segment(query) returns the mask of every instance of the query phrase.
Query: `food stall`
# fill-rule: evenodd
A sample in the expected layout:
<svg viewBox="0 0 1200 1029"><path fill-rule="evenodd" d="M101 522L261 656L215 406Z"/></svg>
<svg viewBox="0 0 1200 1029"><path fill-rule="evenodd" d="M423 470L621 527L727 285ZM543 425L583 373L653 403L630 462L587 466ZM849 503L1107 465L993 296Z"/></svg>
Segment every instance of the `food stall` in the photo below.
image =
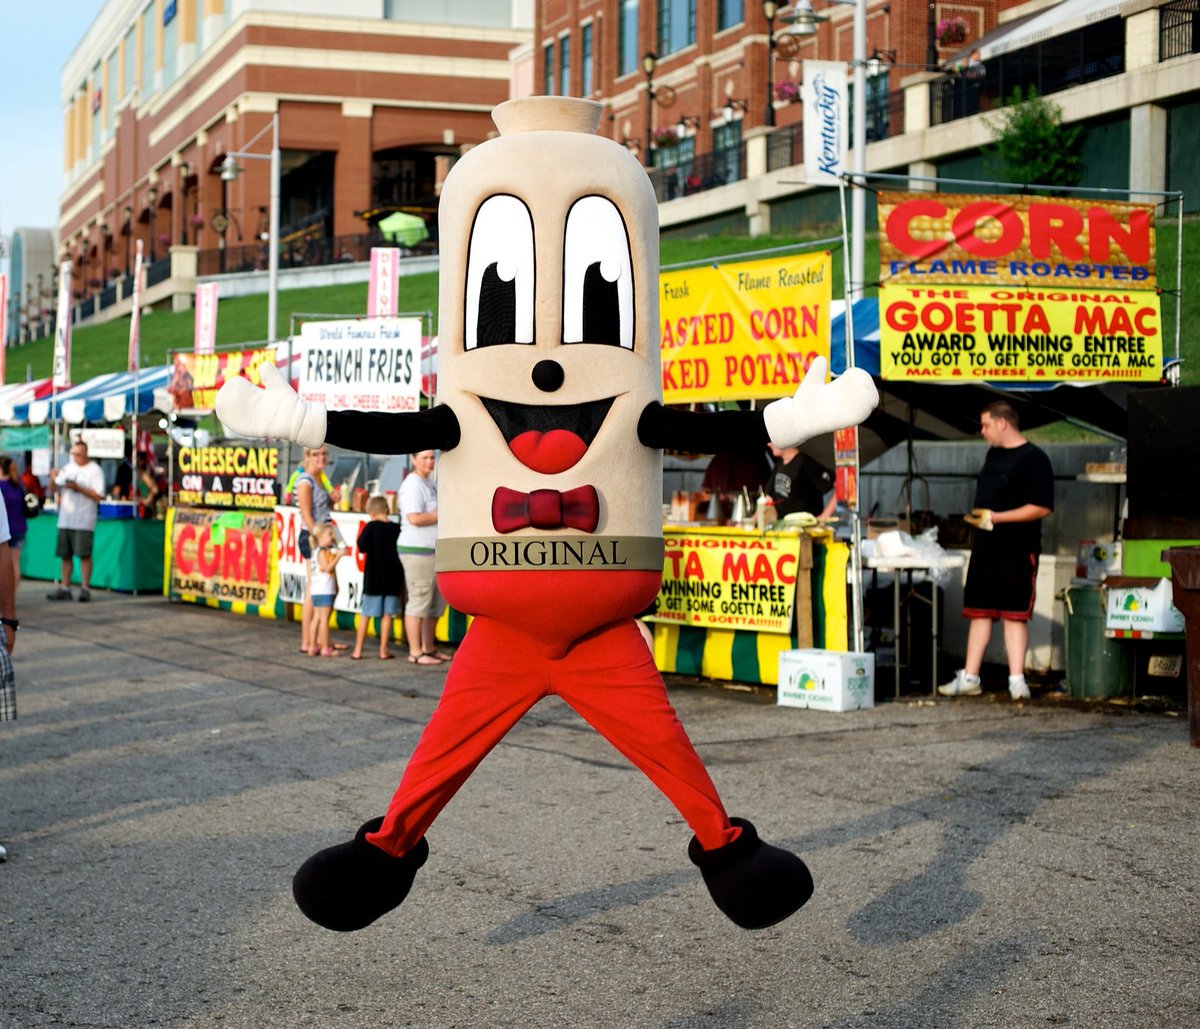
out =
<svg viewBox="0 0 1200 1029"><path fill-rule="evenodd" d="M88 442L90 456L100 461L124 459L125 428L87 428L99 424L113 424L152 410L155 391L167 381L169 365L128 372L105 374L64 390L30 398L12 406L12 419L29 427L45 429L47 439L42 446L23 448L47 454L47 473L53 463L51 427L60 423L63 430L60 443L77 434ZM128 592L158 591L162 581L163 522L136 518L136 505L107 501L101 504L94 540L92 587ZM60 562L56 556L57 518L53 503L48 503L38 516L30 519L20 562L23 577L56 581L60 574Z"/></svg>

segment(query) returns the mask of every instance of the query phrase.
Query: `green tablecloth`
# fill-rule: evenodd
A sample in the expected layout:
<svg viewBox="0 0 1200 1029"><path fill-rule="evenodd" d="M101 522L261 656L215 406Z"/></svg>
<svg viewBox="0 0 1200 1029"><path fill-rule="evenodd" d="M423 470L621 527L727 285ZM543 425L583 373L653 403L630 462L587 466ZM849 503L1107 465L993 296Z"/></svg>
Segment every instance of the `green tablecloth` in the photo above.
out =
<svg viewBox="0 0 1200 1029"><path fill-rule="evenodd" d="M161 592L163 579L164 523L160 520L100 519L97 524L93 550L92 587L129 592ZM59 579L61 563L55 552L57 536L57 519L54 513L45 512L29 521L25 543L22 549L21 568L23 577L53 581ZM79 583L78 562L76 562L71 582Z"/></svg>

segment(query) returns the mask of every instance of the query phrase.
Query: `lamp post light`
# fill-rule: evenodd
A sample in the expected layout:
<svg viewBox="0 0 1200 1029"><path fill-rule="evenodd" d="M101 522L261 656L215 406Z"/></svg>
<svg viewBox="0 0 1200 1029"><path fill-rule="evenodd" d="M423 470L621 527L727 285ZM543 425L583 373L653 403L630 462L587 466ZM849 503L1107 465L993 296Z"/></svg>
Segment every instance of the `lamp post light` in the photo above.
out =
<svg viewBox="0 0 1200 1029"><path fill-rule="evenodd" d="M775 0L763 0L762 5L763 14L767 23L767 37L768 41L766 102L764 116L764 125L772 128L776 125L774 102L774 64L776 44L774 30L774 22L778 13L779 5Z"/></svg>
<svg viewBox="0 0 1200 1029"><path fill-rule="evenodd" d="M181 207L180 228L181 242L184 246L188 243L188 207L187 200L189 192L189 182L191 171L190 166L186 161L180 163L179 168L180 189L182 202Z"/></svg>
<svg viewBox="0 0 1200 1029"><path fill-rule="evenodd" d="M155 261L156 225L157 220L156 215L157 189L152 185L147 192L147 221L149 241L149 256L151 264Z"/></svg>
<svg viewBox="0 0 1200 1029"><path fill-rule="evenodd" d="M653 51L647 51L641 58L641 68L646 78L646 94L647 98L646 111L645 144L643 154L643 163L647 166L651 166L653 162L653 156L651 151L652 131L652 119L655 96L653 77L657 62L657 54Z"/></svg>
<svg viewBox="0 0 1200 1029"><path fill-rule="evenodd" d="M278 113L274 113L270 126L265 127L245 145L250 148L270 127L272 131L272 146L269 154L254 153L246 151L228 151L221 165L220 176L224 184L235 180L241 170L236 159L270 160L270 193L268 243L268 341L274 342L277 338L278 286L278 247L280 208L280 170L279 125Z"/></svg>

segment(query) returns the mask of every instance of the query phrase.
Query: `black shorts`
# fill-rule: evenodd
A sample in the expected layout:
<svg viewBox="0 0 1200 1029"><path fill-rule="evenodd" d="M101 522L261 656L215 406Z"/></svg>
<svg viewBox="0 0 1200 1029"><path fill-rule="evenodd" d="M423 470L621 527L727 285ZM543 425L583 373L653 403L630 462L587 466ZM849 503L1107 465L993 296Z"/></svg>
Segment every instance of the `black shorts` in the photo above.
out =
<svg viewBox="0 0 1200 1029"><path fill-rule="evenodd" d="M1030 552L1004 553L974 550L969 563L963 598L963 615L967 618L983 618L1027 621L1032 617L1039 554Z"/></svg>

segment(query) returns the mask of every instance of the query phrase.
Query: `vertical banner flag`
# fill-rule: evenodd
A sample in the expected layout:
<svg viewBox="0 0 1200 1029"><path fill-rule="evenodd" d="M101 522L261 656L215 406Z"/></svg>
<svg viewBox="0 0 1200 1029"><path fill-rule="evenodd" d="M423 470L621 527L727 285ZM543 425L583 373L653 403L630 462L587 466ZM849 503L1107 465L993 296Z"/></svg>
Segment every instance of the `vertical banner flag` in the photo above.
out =
<svg viewBox="0 0 1200 1029"><path fill-rule="evenodd" d="M6 369L7 327L7 285L8 279L6 274L0 272L0 384L5 383Z"/></svg>
<svg viewBox="0 0 1200 1029"><path fill-rule="evenodd" d="M194 331L194 353L200 355L210 355L215 353L215 342L217 315L218 282L197 284L194 304L195 308Z"/></svg>
<svg viewBox="0 0 1200 1029"><path fill-rule="evenodd" d="M400 252L398 248L390 247L372 247L370 258L370 269L367 317L395 317L398 312L398 279Z"/></svg>
<svg viewBox="0 0 1200 1029"><path fill-rule="evenodd" d="M840 62L805 60L803 66L803 157L806 184L837 185L841 175L848 170L847 161L849 117L847 65Z"/></svg>
<svg viewBox="0 0 1200 1029"><path fill-rule="evenodd" d="M129 335L128 362L128 370L135 373L140 367L140 314L142 291L143 263L143 241L139 239L136 243L136 253L133 280L132 308Z"/></svg>
<svg viewBox="0 0 1200 1029"><path fill-rule="evenodd" d="M72 261L66 260L61 263L59 271L59 287L53 358L52 388L59 389L70 385L71 305Z"/></svg>
<svg viewBox="0 0 1200 1029"><path fill-rule="evenodd" d="M879 195L881 286L879 299L881 372L883 379L1085 382L1120 380L1157 381L1162 375L1162 324L1156 280L1154 205L1055 198L884 192Z"/></svg>

